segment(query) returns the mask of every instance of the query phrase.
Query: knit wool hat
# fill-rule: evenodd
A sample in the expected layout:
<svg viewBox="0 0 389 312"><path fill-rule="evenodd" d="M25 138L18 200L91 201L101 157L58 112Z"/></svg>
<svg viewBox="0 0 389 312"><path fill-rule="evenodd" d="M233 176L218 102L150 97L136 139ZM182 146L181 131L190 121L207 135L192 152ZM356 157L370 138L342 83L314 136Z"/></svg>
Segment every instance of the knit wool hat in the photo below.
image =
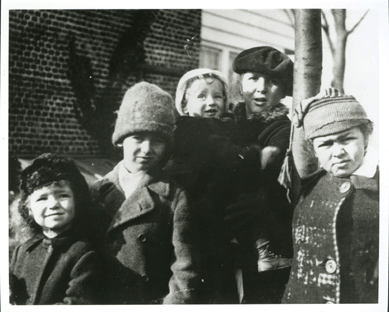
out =
<svg viewBox="0 0 389 312"><path fill-rule="evenodd" d="M218 79L222 82L224 90L225 96L224 104L226 112L228 108L228 84L222 73L219 71L206 68L198 68L200 69L195 69L188 72L182 76L178 84L176 92L175 103L176 108L180 115L185 115L182 109L182 103L186 92L188 88L187 83L189 80L196 77L203 78L204 75L211 75Z"/></svg>
<svg viewBox="0 0 389 312"><path fill-rule="evenodd" d="M328 97L313 102L309 107L308 111L304 117L303 122L306 140L337 133L348 130L354 127L369 123L372 123L367 117L365 110L359 102L352 96L340 96L336 97Z"/></svg>
<svg viewBox="0 0 389 312"><path fill-rule="evenodd" d="M126 137L134 133L141 132L156 132L161 133L167 144L171 146L173 141L174 111L173 100L170 94L169 94L157 86L146 82L140 82L127 90L119 110L112 141L114 145L121 144Z"/></svg>
<svg viewBox="0 0 389 312"><path fill-rule="evenodd" d="M293 90L293 69L294 65L291 59L285 54L272 47L266 46L261 46L248 49L241 52L235 59L232 66L234 71L239 74L243 74L249 72L264 74L266 74L270 76L282 80L286 87L286 95L292 96Z"/></svg>

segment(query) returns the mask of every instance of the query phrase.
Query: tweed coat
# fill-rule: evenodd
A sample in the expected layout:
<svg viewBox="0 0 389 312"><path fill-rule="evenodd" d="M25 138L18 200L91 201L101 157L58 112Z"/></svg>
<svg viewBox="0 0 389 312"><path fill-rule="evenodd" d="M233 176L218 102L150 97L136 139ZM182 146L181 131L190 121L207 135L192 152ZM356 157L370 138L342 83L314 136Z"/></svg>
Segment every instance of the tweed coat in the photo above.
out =
<svg viewBox="0 0 389 312"><path fill-rule="evenodd" d="M118 170L120 163L113 170L91 187L92 197L100 203L100 213L102 217L97 224L101 234L101 241L105 262L105 278L106 284L105 295L106 303L113 304L173 303L193 303L195 296L195 291L198 283L199 261L195 217L191 211L191 206L183 189L169 179L159 167L150 169L130 197L126 199L119 182Z"/></svg>
<svg viewBox="0 0 389 312"><path fill-rule="evenodd" d="M374 178L368 178L361 176L352 176L348 178L336 178L322 169L308 178L303 185L302 194L295 209L293 224L294 248L294 260L289 281L283 299L283 303L378 303L378 281L371 283L374 270L378 260L379 234L379 209L378 170Z"/></svg>
<svg viewBox="0 0 389 312"><path fill-rule="evenodd" d="M14 303L22 305L79 304L99 304L99 292L101 289L101 259L89 241L82 239L77 239L73 236L68 236L52 239L47 242L44 239L44 235L41 233L36 235L15 249L13 255L10 266L10 287Z"/></svg>

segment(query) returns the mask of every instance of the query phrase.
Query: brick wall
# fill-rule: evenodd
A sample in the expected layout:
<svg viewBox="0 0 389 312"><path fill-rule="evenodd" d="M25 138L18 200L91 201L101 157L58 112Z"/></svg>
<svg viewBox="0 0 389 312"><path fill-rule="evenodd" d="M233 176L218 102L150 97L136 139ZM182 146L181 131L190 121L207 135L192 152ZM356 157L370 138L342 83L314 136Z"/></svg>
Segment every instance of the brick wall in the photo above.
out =
<svg viewBox="0 0 389 312"><path fill-rule="evenodd" d="M180 77L185 71L198 67L201 20L201 10L11 10L9 16L9 150L18 157L34 157L44 152L52 152L75 157L114 157L119 154L112 148L110 141L116 112L124 93L128 87L141 80L157 84L174 96L175 88Z"/></svg>

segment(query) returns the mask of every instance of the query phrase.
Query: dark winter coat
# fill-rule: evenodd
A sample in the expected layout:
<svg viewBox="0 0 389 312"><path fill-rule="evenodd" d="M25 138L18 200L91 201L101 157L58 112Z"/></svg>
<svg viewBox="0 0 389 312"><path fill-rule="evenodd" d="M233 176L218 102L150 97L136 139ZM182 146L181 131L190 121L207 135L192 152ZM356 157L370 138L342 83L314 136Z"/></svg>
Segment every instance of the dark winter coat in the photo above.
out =
<svg viewBox="0 0 389 312"><path fill-rule="evenodd" d="M220 119L212 118L198 118L187 116L180 116L176 123L174 133L174 145L172 157L165 168L166 172L182 185L193 199L200 222L203 270L201 276L202 282L200 303L236 303L237 297L235 299L233 271L227 269L229 258L228 252L226 248L231 238L224 230L224 212L225 208L235 202L239 194L244 187L247 176L260 168L260 162L258 150L245 148L237 144L238 140L238 134L234 120L226 116Z"/></svg>
<svg viewBox="0 0 389 312"><path fill-rule="evenodd" d="M261 115L255 116L251 119L247 119L246 114L245 103L242 102L237 104L234 110L239 136L239 141L247 147L256 142L263 148L270 146L276 147L280 150L278 156L262 171L260 175L255 176L247 183L247 191L258 192L258 200L255 206L261 207L259 217L266 223L271 223L270 230L271 239L273 242L272 251L281 254L285 256L292 255L292 242L290 233L293 212L292 208L287 200L285 188L279 184L278 178L289 143L291 123L287 116L288 110L284 105L279 104L271 111L262 113ZM251 222L252 218L248 218L248 222Z"/></svg>
<svg viewBox="0 0 389 312"><path fill-rule="evenodd" d="M102 220L97 224L102 234L102 245L105 258L106 272L106 287L105 291L106 303L113 304L172 303L190 303L194 301L196 288L198 284L199 260L199 253L196 247L198 241L194 217L185 192L166 176L160 169L156 168L148 172L132 195L127 200L119 183L118 170L118 165L101 180L92 185L92 195L101 205Z"/></svg>
<svg viewBox="0 0 389 312"><path fill-rule="evenodd" d="M294 260L288 285L283 299L284 303L378 303L378 281L370 284L378 259L379 235L379 190L378 173L371 179L360 176L351 176L351 178L337 178L322 170L309 177L303 186L302 193L295 210L293 224L294 248Z"/></svg>
<svg viewBox="0 0 389 312"><path fill-rule="evenodd" d="M11 299L15 304L30 305L73 304L99 304L99 292L101 289L101 259L88 241L78 239L74 236L65 236L56 238L49 240L45 238L43 234L38 234L23 244L18 246L14 251L12 260L10 266L10 287L12 294Z"/></svg>
<svg viewBox="0 0 389 312"><path fill-rule="evenodd" d="M275 255L279 255L285 258L291 258L293 254L291 229L293 210L286 197L286 190L278 183L278 178L289 143L291 123L287 116L288 110L283 104L279 104L272 109L247 120L245 103L241 102L236 105L233 111L237 125L240 143L246 146L256 143L263 148L270 146L279 148L279 155L257 175L251 175L251 181L247 181L246 194L239 199L236 205L229 207L230 215L234 209L236 214L241 213L239 222L235 222L233 218L229 218L229 224L235 230L239 245L241 257L241 265L244 283L244 294L243 303L280 303L289 274L288 269L278 270L262 273L258 273L257 268L258 255L254 247L256 239L263 238L270 241L270 249Z"/></svg>

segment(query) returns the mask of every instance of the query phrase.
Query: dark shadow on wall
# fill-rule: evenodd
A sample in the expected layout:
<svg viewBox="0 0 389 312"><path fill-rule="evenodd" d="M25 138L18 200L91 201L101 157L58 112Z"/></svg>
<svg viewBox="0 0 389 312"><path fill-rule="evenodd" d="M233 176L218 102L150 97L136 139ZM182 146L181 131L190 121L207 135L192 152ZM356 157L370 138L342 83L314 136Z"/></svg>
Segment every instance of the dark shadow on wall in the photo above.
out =
<svg viewBox="0 0 389 312"><path fill-rule="evenodd" d="M75 106L76 117L89 134L98 141L102 154L108 158L118 158L120 151L112 146L111 139L116 119L116 112L120 105L123 95L128 86L129 77L134 77L136 82L140 80L140 67L145 64L145 55L144 42L151 29L152 25L158 17L160 10L133 10L132 25L121 36L111 58L109 65L109 74L107 78L108 81L100 96L96 95L96 84L93 73L92 62L88 56L81 55L77 52L76 35L70 35L69 42L69 64L68 77L71 83L76 99Z"/></svg>

